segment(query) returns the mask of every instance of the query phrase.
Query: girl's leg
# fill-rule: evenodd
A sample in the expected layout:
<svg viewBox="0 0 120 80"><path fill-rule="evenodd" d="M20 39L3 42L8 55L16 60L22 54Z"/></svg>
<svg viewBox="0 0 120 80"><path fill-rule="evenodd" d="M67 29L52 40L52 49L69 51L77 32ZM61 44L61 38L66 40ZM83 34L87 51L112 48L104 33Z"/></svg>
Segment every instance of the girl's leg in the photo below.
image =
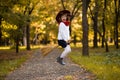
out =
<svg viewBox="0 0 120 80"><path fill-rule="evenodd" d="M64 49L64 50L60 56L60 57L57 58L57 62L61 64L61 65L65 65L64 61L63 63L63 58L65 58L70 51L71 53L71 50L70 45L67 45Z"/></svg>
<svg viewBox="0 0 120 80"><path fill-rule="evenodd" d="M71 53L71 50L70 45L67 45L64 49L64 50L60 56L60 58L65 58L70 51Z"/></svg>

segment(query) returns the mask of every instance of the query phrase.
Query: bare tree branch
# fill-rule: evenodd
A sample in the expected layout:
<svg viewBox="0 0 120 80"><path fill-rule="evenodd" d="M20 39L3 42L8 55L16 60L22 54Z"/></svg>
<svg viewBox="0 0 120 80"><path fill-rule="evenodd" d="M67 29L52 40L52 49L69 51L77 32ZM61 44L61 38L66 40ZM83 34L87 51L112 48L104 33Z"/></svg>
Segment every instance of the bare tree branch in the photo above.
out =
<svg viewBox="0 0 120 80"><path fill-rule="evenodd" d="M97 29L98 34L99 32L100 37L104 37L103 36L99 30Z"/></svg>
<svg viewBox="0 0 120 80"><path fill-rule="evenodd" d="M94 21L94 17L91 9L89 5L88 7L90 11L91 16L90 14L90 16L93 21Z"/></svg>
<svg viewBox="0 0 120 80"><path fill-rule="evenodd" d="M78 12L78 11L82 5L82 3L80 6L80 4L82 1L77 0L76 4L75 4L73 9L72 12L72 16L71 21L73 19Z"/></svg>
<svg viewBox="0 0 120 80"><path fill-rule="evenodd" d="M75 16L82 5L83 4L79 5L75 12L74 11L74 16Z"/></svg>
<svg viewBox="0 0 120 80"><path fill-rule="evenodd" d="M64 5L64 1L62 0L61 1L64 11L66 9Z"/></svg>

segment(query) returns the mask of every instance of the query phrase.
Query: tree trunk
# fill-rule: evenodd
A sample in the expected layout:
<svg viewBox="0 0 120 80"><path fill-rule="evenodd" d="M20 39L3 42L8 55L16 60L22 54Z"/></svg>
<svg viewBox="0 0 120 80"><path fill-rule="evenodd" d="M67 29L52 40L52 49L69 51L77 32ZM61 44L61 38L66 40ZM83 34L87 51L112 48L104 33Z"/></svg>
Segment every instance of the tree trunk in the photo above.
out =
<svg viewBox="0 0 120 80"><path fill-rule="evenodd" d="M15 43L16 41L16 53L19 53L19 38L17 36Z"/></svg>
<svg viewBox="0 0 120 80"><path fill-rule="evenodd" d="M0 45L2 45L2 30L1 26L2 22L1 24L2 20L2 17L0 15Z"/></svg>
<svg viewBox="0 0 120 80"><path fill-rule="evenodd" d="M103 31L102 40L102 47L104 47L104 44L105 42L106 52L109 52L107 40L106 41L105 34L106 29L105 26L105 17L106 5L106 0L104 0L104 7L102 17L103 17L102 20L102 27Z"/></svg>
<svg viewBox="0 0 120 80"><path fill-rule="evenodd" d="M89 56L89 52L88 39L88 24L87 15L87 11L89 3L88 0L83 0L82 7L82 21L83 33L82 46L83 44L82 51L82 55L85 56ZM89 1L90 1L91 0L89 0Z"/></svg>
<svg viewBox="0 0 120 80"><path fill-rule="evenodd" d="M74 36L74 41L73 42L75 47L77 42L77 41L76 37L77 39L77 35L75 33Z"/></svg>
<svg viewBox="0 0 120 80"><path fill-rule="evenodd" d="M106 5L106 0L104 0L104 6L102 16L102 27L103 31L102 38L102 43L101 47L104 48L104 43L107 43L105 39L105 30L106 32L105 25L105 17Z"/></svg>
<svg viewBox="0 0 120 80"><path fill-rule="evenodd" d="M118 42L118 22L119 16L118 18L119 14L119 10L120 4L119 0L115 0L114 0L115 6L115 41L116 49L120 48L119 47ZM118 1L118 5L117 6L117 1Z"/></svg>
<svg viewBox="0 0 120 80"><path fill-rule="evenodd" d="M44 36L44 44L48 44L48 40L49 34L47 32Z"/></svg>
<svg viewBox="0 0 120 80"><path fill-rule="evenodd" d="M93 17L94 21L93 19L94 23L93 28L94 30L94 34L93 47L96 48L98 47L97 40L97 30L98 24L97 26L98 20L98 2L99 1L95 0L95 8L94 19Z"/></svg>
<svg viewBox="0 0 120 80"><path fill-rule="evenodd" d="M30 22L29 20L26 27L26 31L27 43L27 48L25 49L29 50L31 49L30 46Z"/></svg>
<svg viewBox="0 0 120 80"><path fill-rule="evenodd" d="M102 43L101 47L104 48L105 36L105 25L104 21L105 17L104 10L103 12L102 25L103 32L102 39Z"/></svg>
<svg viewBox="0 0 120 80"><path fill-rule="evenodd" d="M29 1L25 9L24 14L24 15L28 15L29 17L27 21L26 28L26 36L24 36L24 40L26 37L27 44L26 49L28 50L32 49L30 47L30 16L35 8L35 7L39 2L39 1L32 5L31 6L31 1L29 0Z"/></svg>
<svg viewBox="0 0 120 80"><path fill-rule="evenodd" d="M70 36L72 31L71 25L72 21L71 19L69 27L70 32Z"/></svg>
<svg viewBox="0 0 120 80"><path fill-rule="evenodd" d="M105 39L106 51L107 52L109 52L108 44L106 40Z"/></svg>
<svg viewBox="0 0 120 80"><path fill-rule="evenodd" d="M25 25L23 32L24 36L23 34L23 45L26 46L27 46L27 42L26 33L27 35L26 31L26 27Z"/></svg>
<svg viewBox="0 0 120 80"><path fill-rule="evenodd" d="M97 16L96 19L94 21L94 34L93 43L93 47L96 48L98 47L97 40Z"/></svg>

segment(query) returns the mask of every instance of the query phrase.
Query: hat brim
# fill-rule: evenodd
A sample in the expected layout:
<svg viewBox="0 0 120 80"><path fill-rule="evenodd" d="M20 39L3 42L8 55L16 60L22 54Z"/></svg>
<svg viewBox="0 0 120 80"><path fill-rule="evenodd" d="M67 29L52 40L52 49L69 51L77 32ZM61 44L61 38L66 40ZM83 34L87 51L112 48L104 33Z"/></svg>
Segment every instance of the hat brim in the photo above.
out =
<svg viewBox="0 0 120 80"><path fill-rule="evenodd" d="M67 16L70 16L70 11L66 10L63 10L59 12L56 17L56 20L59 24L61 21L61 16L65 14L67 14Z"/></svg>

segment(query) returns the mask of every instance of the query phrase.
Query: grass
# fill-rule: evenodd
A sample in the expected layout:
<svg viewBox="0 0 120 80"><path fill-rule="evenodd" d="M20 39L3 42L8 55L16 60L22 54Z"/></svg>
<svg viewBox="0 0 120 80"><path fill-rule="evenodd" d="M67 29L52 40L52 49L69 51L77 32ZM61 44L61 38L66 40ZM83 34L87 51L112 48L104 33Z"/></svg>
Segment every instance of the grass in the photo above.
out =
<svg viewBox="0 0 120 80"><path fill-rule="evenodd" d="M7 74L10 74L8 73L20 67L21 65L22 64L29 58L32 56L30 55L34 53L34 50L28 51L27 51L24 49L20 50L20 52L19 53L15 53L15 50L9 49L7 48L9 47L4 47L0 48L1 49L0 52L0 80L4 80L4 78L5 78Z"/></svg>
<svg viewBox="0 0 120 80"><path fill-rule="evenodd" d="M41 53L44 53L43 56L47 55L47 53L51 51L51 48L52 49L54 48L49 45L48 44L46 48L46 45L40 45L38 46L31 46L32 49L33 50L29 51L24 50L27 48L24 46L20 46L20 50L19 53L15 53L15 49L10 49L10 47L5 46L7 47L0 47L0 80L4 80L4 79L9 73L10 72L20 67L22 63L23 64L29 57L30 59L31 55L35 52L33 51L39 48L41 48L41 51L44 51ZM49 49L47 49L48 47Z"/></svg>
<svg viewBox="0 0 120 80"><path fill-rule="evenodd" d="M0 46L0 50L4 50L15 49L15 46ZM31 45L32 50L33 49L35 49L45 46L43 45L34 45L36 46ZM21 50L25 50L26 48L26 46L19 46L20 51Z"/></svg>
<svg viewBox="0 0 120 80"><path fill-rule="evenodd" d="M4 80L4 78L9 72L14 70L20 66L25 60L26 62L26 56L24 56L18 59L12 60L8 60L10 61L5 60L0 63L0 80Z"/></svg>
<svg viewBox="0 0 120 80"><path fill-rule="evenodd" d="M91 56L87 57L80 55L83 54L79 51L81 51L81 48L73 48L73 50L71 54L69 55L72 60L76 63L83 67L92 72L97 76L97 80L120 80L120 50L117 50L112 47L110 47L110 52L106 53L105 50L106 49L101 48L93 49L95 48L90 48L90 55Z"/></svg>

